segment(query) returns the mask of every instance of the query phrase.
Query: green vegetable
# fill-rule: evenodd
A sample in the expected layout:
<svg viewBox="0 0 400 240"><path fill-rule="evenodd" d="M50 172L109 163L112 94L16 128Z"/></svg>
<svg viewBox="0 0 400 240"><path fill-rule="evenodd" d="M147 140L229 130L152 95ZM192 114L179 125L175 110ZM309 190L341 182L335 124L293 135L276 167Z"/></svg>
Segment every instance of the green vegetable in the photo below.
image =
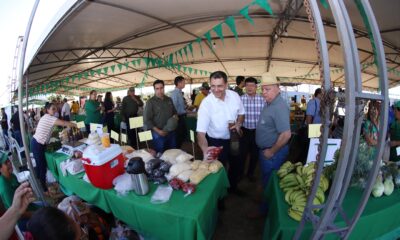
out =
<svg viewBox="0 0 400 240"><path fill-rule="evenodd" d="M385 179L384 184L384 194L388 196L391 195L394 189L394 185L392 176L389 176Z"/></svg>

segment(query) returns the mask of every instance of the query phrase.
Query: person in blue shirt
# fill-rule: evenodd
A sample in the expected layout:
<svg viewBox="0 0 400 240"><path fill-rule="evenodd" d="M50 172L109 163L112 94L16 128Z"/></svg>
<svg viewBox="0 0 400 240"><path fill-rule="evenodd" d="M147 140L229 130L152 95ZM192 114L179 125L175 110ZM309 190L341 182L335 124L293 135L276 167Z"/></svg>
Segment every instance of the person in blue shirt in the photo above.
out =
<svg viewBox="0 0 400 240"><path fill-rule="evenodd" d="M187 133L185 121L186 114L186 110L185 99L184 100L182 89L184 89L185 85L185 81L184 77L180 76L177 76L174 81L174 83L176 87L175 88L171 93L171 98L178 115L178 124L176 136L177 136L176 143L177 143L177 147L180 148L183 142L186 138Z"/></svg>
<svg viewBox="0 0 400 240"><path fill-rule="evenodd" d="M317 89L316 89L314 94L314 98L309 101L307 105L306 116L306 123L309 124L319 124L323 122L321 122L320 109L320 105L322 94L322 90L323 89L319 88Z"/></svg>

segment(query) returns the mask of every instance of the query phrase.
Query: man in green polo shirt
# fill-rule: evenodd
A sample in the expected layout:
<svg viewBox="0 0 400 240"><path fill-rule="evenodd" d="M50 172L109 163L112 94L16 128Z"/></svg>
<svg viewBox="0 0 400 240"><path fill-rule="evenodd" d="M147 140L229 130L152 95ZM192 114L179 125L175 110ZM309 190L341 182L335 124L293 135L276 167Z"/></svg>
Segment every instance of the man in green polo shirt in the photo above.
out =
<svg viewBox="0 0 400 240"><path fill-rule="evenodd" d="M19 184L16 177L13 173L12 165L7 152L1 152L0 155L0 198L4 205L7 209L12 205L13 197L16 189L18 188Z"/></svg>
<svg viewBox="0 0 400 240"><path fill-rule="evenodd" d="M164 81L160 80L156 80L153 85L155 91L155 95L147 101L144 111L144 123L147 130L151 130L153 139L153 146L157 153L161 153L168 149L176 148L176 135L175 130L177 126L178 120L177 116L177 112L173 104L172 99L165 95L164 90Z"/></svg>

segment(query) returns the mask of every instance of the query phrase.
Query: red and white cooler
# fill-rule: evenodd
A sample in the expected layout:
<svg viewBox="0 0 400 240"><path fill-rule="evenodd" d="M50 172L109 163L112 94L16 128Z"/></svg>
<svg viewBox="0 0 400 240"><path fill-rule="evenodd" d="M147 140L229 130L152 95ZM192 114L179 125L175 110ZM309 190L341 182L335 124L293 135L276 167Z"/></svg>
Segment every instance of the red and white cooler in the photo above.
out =
<svg viewBox="0 0 400 240"><path fill-rule="evenodd" d="M84 151L82 157L83 165L85 169L87 175L91 183L95 186L99 188L105 189L109 189L113 187L112 183L115 178L125 172L124 167L125 158L122 153L120 146L116 144L111 144L111 146L107 148L101 147L95 151ZM100 149L102 151L97 151Z"/></svg>

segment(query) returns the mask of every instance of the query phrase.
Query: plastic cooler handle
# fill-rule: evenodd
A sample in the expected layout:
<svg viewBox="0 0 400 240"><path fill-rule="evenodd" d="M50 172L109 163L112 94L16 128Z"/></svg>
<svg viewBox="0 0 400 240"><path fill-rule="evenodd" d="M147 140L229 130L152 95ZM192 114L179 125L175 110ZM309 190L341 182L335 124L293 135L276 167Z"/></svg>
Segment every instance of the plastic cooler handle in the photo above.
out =
<svg viewBox="0 0 400 240"><path fill-rule="evenodd" d="M82 161L87 163L90 164L91 164L91 163L90 159L82 158L81 159Z"/></svg>

